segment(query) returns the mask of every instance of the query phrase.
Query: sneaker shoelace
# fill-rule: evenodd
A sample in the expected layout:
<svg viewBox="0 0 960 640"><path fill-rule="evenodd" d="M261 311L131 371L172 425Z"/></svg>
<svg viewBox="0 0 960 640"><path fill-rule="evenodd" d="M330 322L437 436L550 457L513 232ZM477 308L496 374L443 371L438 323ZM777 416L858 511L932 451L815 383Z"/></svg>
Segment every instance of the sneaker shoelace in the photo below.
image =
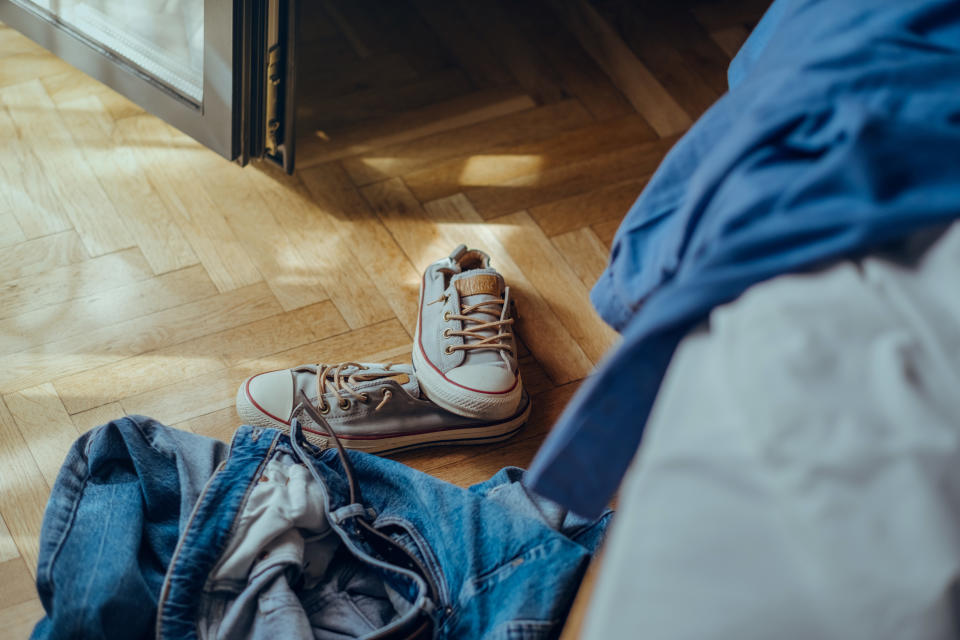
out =
<svg viewBox="0 0 960 640"><path fill-rule="evenodd" d="M459 345L448 345L445 352L450 354L458 350L493 349L513 354L513 347L505 339L511 338L511 334L504 330L514 323L514 318L503 318L509 297L509 289L505 289L504 298L489 300L470 305L463 305L461 300L459 313L444 312L443 321L458 320L462 322L463 330L444 329L443 337L458 336L464 338L464 343ZM494 316L497 320L489 321L476 318L475 314ZM445 295L428 304L439 302L446 303L449 297ZM452 274L457 273L451 269L439 269L441 273ZM497 331L492 335L483 335L481 332L491 330Z"/></svg>
<svg viewBox="0 0 960 640"><path fill-rule="evenodd" d="M334 365L317 364L317 382L318 402L317 409L324 414L330 410L330 406L325 402L324 397L328 388L335 396L338 406L344 410L348 409L350 401L347 397L341 396L341 392L348 396L356 399L365 404L371 400L368 393L358 391L353 385L364 382L397 376L395 372L389 371L394 363L389 363L384 366L382 371L370 372L368 367L356 362L345 362ZM373 411L379 411L393 396L392 390L385 388L381 399ZM344 370L354 368L353 372L345 376Z"/></svg>

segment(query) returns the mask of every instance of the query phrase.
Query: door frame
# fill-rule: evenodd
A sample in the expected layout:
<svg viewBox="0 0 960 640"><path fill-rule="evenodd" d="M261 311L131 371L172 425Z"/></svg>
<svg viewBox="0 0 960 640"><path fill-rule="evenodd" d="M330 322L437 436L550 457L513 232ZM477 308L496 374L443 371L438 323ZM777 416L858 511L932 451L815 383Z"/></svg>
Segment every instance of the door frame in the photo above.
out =
<svg viewBox="0 0 960 640"><path fill-rule="evenodd" d="M80 70L107 85L229 160L234 160L244 152L244 134L241 126L245 100L241 93L241 78L249 72L249 57L242 55L240 34L246 31L244 20L249 20L255 0L204 0L203 96L200 104L179 94L124 59L39 7L29 7L14 0L0 0L0 20Z"/></svg>

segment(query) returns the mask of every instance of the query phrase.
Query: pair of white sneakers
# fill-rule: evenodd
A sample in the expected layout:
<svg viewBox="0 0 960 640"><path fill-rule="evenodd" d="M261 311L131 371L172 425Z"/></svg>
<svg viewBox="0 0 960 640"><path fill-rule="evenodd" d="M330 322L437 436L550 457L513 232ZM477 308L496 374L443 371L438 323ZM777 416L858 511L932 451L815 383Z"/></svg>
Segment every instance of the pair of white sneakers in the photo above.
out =
<svg viewBox="0 0 960 640"><path fill-rule="evenodd" d="M308 439L319 446L329 446L326 426L330 427L345 446L377 453L438 444L490 443L510 438L526 421L531 407L518 370L516 343L513 330L514 316L510 292L501 275L491 267L486 253L460 245L449 256L430 265L424 273L420 290L417 325L412 354L413 366L353 362L334 365L307 365L255 375L243 382L237 394L237 411L248 424L289 429L292 418L298 418ZM317 425L303 406L306 402L316 409L328 425Z"/></svg>

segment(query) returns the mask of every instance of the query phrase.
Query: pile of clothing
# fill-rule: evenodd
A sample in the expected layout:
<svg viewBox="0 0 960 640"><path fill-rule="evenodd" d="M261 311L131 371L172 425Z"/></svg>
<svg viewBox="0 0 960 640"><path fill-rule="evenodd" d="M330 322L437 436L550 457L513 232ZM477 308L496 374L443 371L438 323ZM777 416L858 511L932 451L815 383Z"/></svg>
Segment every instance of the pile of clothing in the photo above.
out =
<svg viewBox="0 0 960 640"><path fill-rule="evenodd" d="M229 448L223 442L167 427L145 416L128 416L87 432L73 445L58 476L44 517L36 582L46 614L34 630L33 638L215 638L219 639L468 638L548 638L558 634L589 560L605 533L611 513L586 520L526 490L521 469L505 468L485 482L464 490L372 453L436 444L493 442L512 436L526 421L531 406L518 372L509 289L482 252L461 247L428 268L423 278L413 359L415 366L355 363L304 366L256 375L241 384L237 410L247 425L238 429Z"/></svg>

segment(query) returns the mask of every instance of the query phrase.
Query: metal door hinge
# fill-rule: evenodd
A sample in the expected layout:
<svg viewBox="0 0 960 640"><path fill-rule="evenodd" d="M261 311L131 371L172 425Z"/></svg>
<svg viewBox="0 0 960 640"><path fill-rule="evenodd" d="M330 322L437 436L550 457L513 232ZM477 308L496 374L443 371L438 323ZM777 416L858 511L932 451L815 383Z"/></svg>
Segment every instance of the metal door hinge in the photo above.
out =
<svg viewBox="0 0 960 640"><path fill-rule="evenodd" d="M299 0L243 0L240 57L243 63L238 70L239 91L237 99L241 107L237 161L242 165L257 157L276 162L290 174L294 169L295 125L294 98L296 71L296 22Z"/></svg>
<svg viewBox="0 0 960 640"><path fill-rule="evenodd" d="M282 123L283 113L283 79L284 71L282 61L282 50L279 43L272 45L268 51L265 96L265 120L266 124L265 137L265 145L267 156L277 156L283 139Z"/></svg>

